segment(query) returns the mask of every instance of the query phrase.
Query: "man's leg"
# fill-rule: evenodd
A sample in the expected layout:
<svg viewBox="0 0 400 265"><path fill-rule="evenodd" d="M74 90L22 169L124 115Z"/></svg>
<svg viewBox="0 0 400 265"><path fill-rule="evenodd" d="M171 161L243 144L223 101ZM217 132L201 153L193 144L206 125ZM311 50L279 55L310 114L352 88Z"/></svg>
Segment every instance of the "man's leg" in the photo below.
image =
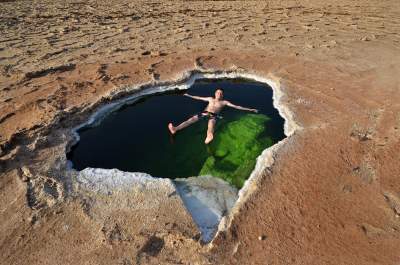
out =
<svg viewBox="0 0 400 265"><path fill-rule="evenodd" d="M209 118L208 125L207 136L205 140L205 144L206 144L210 143L213 139L214 130L216 122L216 119L215 118L211 118L210 120Z"/></svg>
<svg viewBox="0 0 400 265"><path fill-rule="evenodd" d="M175 134L178 131L185 128L194 123L198 121L199 119L198 115L195 115L193 116L187 120L183 122L177 126L175 128L170 122L168 125L168 129L170 130L171 134Z"/></svg>

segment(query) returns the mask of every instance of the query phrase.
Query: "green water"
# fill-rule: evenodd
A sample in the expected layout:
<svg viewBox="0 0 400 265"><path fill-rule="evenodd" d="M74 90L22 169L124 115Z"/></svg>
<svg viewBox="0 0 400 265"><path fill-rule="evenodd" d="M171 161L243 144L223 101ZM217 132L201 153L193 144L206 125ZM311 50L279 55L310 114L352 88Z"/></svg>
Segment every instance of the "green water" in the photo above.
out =
<svg viewBox="0 0 400 265"><path fill-rule="evenodd" d="M256 159L261 153L265 149L273 144L272 138L268 136L267 129L270 118L262 114L238 114L226 119L219 120L216 129L214 139L208 146L203 143L206 133L206 123L196 125L184 130L174 137L174 144L179 146L179 149L171 149L171 153L175 156L181 166L182 172L187 172L189 168L196 168L196 173L193 175L210 175L221 178L240 189L255 167Z"/></svg>

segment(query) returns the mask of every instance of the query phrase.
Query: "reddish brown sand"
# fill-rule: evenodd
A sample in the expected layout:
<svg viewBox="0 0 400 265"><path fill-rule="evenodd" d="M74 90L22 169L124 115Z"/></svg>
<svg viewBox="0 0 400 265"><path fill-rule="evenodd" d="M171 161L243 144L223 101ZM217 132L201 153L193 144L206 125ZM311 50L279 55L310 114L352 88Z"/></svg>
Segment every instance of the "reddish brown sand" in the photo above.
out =
<svg viewBox="0 0 400 265"><path fill-rule="evenodd" d="M0 8L0 264L356 264L400 264L400 5L398 0L372 0L284 1L248 2L242 1L192 2L86 1L58 1L1 2ZM65 150L72 137L71 128L82 122L99 106L122 94L126 85L171 81L194 69L201 70L236 70L279 79L285 96L283 101L293 113L295 120L301 127L277 153L272 168L264 173L260 184L243 205L226 232L221 232L210 246L199 243L198 231L178 200L171 200L155 209L135 212L123 204L130 196L135 204L139 198L128 194L117 194L94 197L72 191L70 174L66 168Z"/></svg>

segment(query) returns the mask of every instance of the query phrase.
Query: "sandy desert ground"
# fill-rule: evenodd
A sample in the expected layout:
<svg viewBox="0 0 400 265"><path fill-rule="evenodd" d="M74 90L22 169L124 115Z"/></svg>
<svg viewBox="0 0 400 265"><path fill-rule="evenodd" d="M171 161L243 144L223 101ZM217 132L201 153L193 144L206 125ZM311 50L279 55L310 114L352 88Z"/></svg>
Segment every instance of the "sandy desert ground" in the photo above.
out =
<svg viewBox="0 0 400 265"><path fill-rule="evenodd" d="M400 6L399 0L255 1L53 1L0 1L0 264L313 264L400 265ZM175 81L191 71L235 71L255 74L279 81L284 95L283 101L300 127L274 155L274 164L263 173L257 186L231 219L229 227L217 235L211 244L201 244L196 227L178 199L166 190L161 192L168 197L166 204L162 199L153 207L146 201L153 191L96 195L76 190L67 167L65 153L73 139L71 129L88 118L98 107L132 92L127 90L129 86L142 84L151 85ZM143 203L140 210L131 205L131 201Z"/></svg>

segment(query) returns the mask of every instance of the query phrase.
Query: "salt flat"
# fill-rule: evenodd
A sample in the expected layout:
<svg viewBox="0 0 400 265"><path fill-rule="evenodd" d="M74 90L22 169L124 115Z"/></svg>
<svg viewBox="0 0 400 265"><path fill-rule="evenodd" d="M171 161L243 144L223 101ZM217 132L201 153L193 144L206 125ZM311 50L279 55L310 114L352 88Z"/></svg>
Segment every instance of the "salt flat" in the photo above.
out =
<svg viewBox="0 0 400 265"><path fill-rule="evenodd" d="M400 116L400 6L397 0L371 1L234 1L92 1L12 1L0 3L0 260L0 264L398 264L400 253ZM149 211L135 211L140 195L121 193L106 195L77 192L74 183L75 173L68 171L65 153L74 139L71 129L84 122L100 107L112 100L132 94L135 90L185 79L191 72L235 72L260 76L280 83L281 102L291 114L299 127L274 154L272 166L265 170L237 209L226 221L226 226L208 246L199 241L198 230L175 194L165 194L165 202Z"/></svg>

